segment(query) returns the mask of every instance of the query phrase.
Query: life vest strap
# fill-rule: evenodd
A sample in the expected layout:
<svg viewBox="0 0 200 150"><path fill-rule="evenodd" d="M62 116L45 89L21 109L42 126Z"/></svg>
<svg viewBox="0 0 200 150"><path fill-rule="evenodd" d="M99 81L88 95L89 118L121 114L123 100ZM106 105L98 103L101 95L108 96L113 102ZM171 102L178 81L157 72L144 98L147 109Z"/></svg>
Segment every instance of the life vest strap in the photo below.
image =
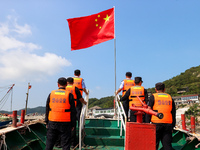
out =
<svg viewBox="0 0 200 150"><path fill-rule="evenodd" d="M130 96L133 98L138 97L136 96ZM143 96L138 96L141 97L145 97Z"/></svg>
<svg viewBox="0 0 200 150"><path fill-rule="evenodd" d="M70 112L72 110L68 109L58 108L52 108L54 109L50 108L50 111L55 112Z"/></svg>

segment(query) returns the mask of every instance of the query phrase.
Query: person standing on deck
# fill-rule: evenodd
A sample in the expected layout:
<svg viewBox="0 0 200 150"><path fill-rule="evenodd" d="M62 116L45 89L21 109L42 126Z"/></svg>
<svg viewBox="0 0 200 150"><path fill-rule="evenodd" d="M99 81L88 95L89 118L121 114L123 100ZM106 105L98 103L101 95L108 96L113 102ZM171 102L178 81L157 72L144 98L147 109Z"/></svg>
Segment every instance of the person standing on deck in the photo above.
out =
<svg viewBox="0 0 200 150"><path fill-rule="evenodd" d="M129 107L131 107L134 103L134 106L139 107L143 106L142 105L138 98L136 97L139 96L140 98L143 102L143 103L147 103L148 98L148 94L146 89L142 86L141 86L143 82L141 77L135 77L135 86L133 86L127 90L127 91L124 96L119 100L122 101L126 101L124 100L129 99ZM138 111L132 111L131 109L130 114L130 122L136 122L136 115L134 114ZM147 122L145 120L145 115L143 115L143 122Z"/></svg>
<svg viewBox="0 0 200 150"><path fill-rule="evenodd" d="M126 79L124 79L121 83L119 88L116 92L116 95L122 91L122 96L124 96L127 90L131 87L135 85L135 84L134 80L131 79L132 75L132 73L130 72L126 72ZM128 122L128 118L129 104L129 99L127 99L123 101L123 105L124 109L127 119Z"/></svg>
<svg viewBox="0 0 200 150"><path fill-rule="evenodd" d="M80 78L81 72L81 71L77 69L77 70L74 71L74 75L76 76L73 77L74 81L74 87L75 85L78 89L79 87L79 89L81 93L82 96L83 94L83 90L87 96L88 94L88 92L86 90L86 86L83 78ZM80 117L82 106L82 104L78 105L77 104L76 109L78 122L80 122Z"/></svg>
<svg viewBox="0 0 200 150"><path fill-rule="evenodd" d="M155 87L156 93L153 94L150 98L148 106L150 106L152 109L153 110L159 113L163 113L163 115L164 115L162 119L159 119L155 116L148 115L147 120L148 118L148 122L152 121L151 122L156 125L156 149L158 149L159 143L161 140L164 150L173 150L171 143L172 143L172 131L174 126L175 128L176 120L176 112L175 105L174 101L169 94L165 93L165 84L160 82L158 83L156 83Z"/></svg>
<svg viewBox="0 0 200 150"><path fill-rule="evenodd" d="M74 85L73 86L74 80L72 77L68 77L70 78L67 78L67 82L66 91L68 91L73 94L75 102L75 107L80 107L81 104L81 107L83 103L84 104L86 105L87 103L82 97L82 96L78 88ZM74 130L72 131L71 142L71 148L73 148L77 145L76 134L76 130ZM76 119L80 118L80 116L79 117L78 115ZM79 122L78 123L79 125Z"/></svg>
<svg viewBox="0 0 200 150"><path fill-rule="evenodd" d="M59 137L61 138L61 147L65 150L70 150L70 146L71 132L73 130L75 130L76 120L76 113L74 100L73 95L69 92L65 90L66 84L67 86L67 82L66 78L63 77L58 79L58 85L59 89L55 90L52 91L47 98L46 107L45 121L47 125L47 135L46 146L45 150L53 150L54 145Z"/></svg>
<svg viewBox="0 0 200 150"><path fill-rule="evenodd" d="M80 78L81 72L81 71L77 69L77 70L74 71L74 78L73 76L74 80L74 85L79 88L79 89L81 93L82 96L83 94L83 90L87 96L88 94L88 92L86 90L86 86L83 78Z"/></svg>

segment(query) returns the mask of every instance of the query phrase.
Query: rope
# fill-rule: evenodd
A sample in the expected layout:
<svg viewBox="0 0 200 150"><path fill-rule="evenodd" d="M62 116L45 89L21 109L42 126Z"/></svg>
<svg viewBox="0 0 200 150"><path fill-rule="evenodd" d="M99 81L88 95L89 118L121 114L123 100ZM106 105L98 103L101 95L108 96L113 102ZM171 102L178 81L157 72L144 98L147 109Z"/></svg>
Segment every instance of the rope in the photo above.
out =
<svg viewBox="0 0 200 150"><path fill-rule="evenodd" d="M198 148L200 144L199 142L195 147L196 148Z"/></svg>
<svg viewBox="0 0 200 150"><path fill-rule="evenodd" d="M2 137L0 145L0 148L1 150L3 145L3 150L7 150L7 145L5 140L6 138L5 134L2 134L1 139Z"/></svg>
<svg viewBox="0 0 200 150"><path fill-rule="evenodd" d="M9 86L9 90L7 92L0 101L1 108L0 109L2 109L9 97L13 91L13 89L14 83L10 88ZM12 95L11 97L11 103L12 103ZM1 90L0 92L2 92ZM11 105L12 105L12 104L11 104Z"/></svg>
<svg viewBox="0 0 200 150"><path fill-rule="evenodd" d="M81 141L83 141L84 138L86 134L85 134L84 130L82 130L83 134ZM79 141L78 144L72 149L75 150L76 150L76 149L79 145Z"/></svg>
<svg viewBox="0 0 200 150"><path fill-rule="evenodd" d="M3 140L1 139L0 145L0 149L2 149Z"/></svg>
<svg viewBox="0 0 200 150"><path fill-rule="evenodd" d="M30 133L31 131L31 130L28 125L29 124L23 124L29 131Z"/></svg>
<svg viewBox="0 0 200 150"><path fill-rule="evenodd" d="M12 85L13 84L5 86L0 87L1 88L10 88Z"/></svg>
<svg viewBox="0 0 200 150"><path fill-rule="evenodd" d="M8 94L7 92L2 99L1 98L0 102L2 102Z"/></svg>
<svg viewBox="0 0 200 150"><path fill-rule="evenodd" d="M2 106L0 109L2 109L5 104L7 101L10 95L10 92L8 93L2 98L0 102ZM5 101L2 101L3 100Z"/></svg>

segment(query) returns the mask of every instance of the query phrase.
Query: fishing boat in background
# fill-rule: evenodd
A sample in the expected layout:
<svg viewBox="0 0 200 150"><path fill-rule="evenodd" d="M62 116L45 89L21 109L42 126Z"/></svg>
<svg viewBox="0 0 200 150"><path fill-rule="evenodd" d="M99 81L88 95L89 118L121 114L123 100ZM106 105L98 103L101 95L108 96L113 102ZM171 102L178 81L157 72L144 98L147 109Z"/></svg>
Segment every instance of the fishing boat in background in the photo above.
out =
<svg viewBox="0 0 200 150"><path fill-rule="evenodd" d="M6 125L12 122L12 116L7 114L0 114L0 128L1 128Z"/></svg>
<svg viewBox="0 0 200 150"><path fill-rule="evenodd" d="M12 84L12 85L1 87L0 88L0 92L4 94L1 99L0 102L0 110L2 110L2 109L6 103L9 97L11 98L11 108L10 108L12 112L12 102L13 88L15 84ZM2 128L12 122L12 115L5 113L0 113L0 128Z"/></svg>

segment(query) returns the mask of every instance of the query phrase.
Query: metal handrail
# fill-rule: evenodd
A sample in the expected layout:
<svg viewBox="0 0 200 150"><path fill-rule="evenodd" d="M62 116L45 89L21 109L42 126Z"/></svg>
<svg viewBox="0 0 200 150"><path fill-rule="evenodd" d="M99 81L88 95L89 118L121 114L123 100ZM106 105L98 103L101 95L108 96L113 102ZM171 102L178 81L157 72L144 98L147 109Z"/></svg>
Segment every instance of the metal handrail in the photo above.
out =
<svg viewBox="0 0 200 150"><path fill-rule="evenodd" d="M84 127L85 123L85 117L87 114L89 99L89 90L87 90L88 95L85 95L85 99L84 100L88 103L85 105L83 105L81 112L80 118L79 133L79 150L81 150L82 144L82 131Z"/></svg>
<svg viewBox="0 0 200 150"><path fill-rule="evenodd" d="M120 98L118 94L116 95L115 96L115 100L118 116L118 128L119 126L119 118L121 118L121 123L120 132L120 136L122 136L122 126L125 132L126 130L126 122L127 118L122 104L119 100L120 100ZM122 113L121 111L122 109ZM124 116L124 120L123 118Z"/></svg>

